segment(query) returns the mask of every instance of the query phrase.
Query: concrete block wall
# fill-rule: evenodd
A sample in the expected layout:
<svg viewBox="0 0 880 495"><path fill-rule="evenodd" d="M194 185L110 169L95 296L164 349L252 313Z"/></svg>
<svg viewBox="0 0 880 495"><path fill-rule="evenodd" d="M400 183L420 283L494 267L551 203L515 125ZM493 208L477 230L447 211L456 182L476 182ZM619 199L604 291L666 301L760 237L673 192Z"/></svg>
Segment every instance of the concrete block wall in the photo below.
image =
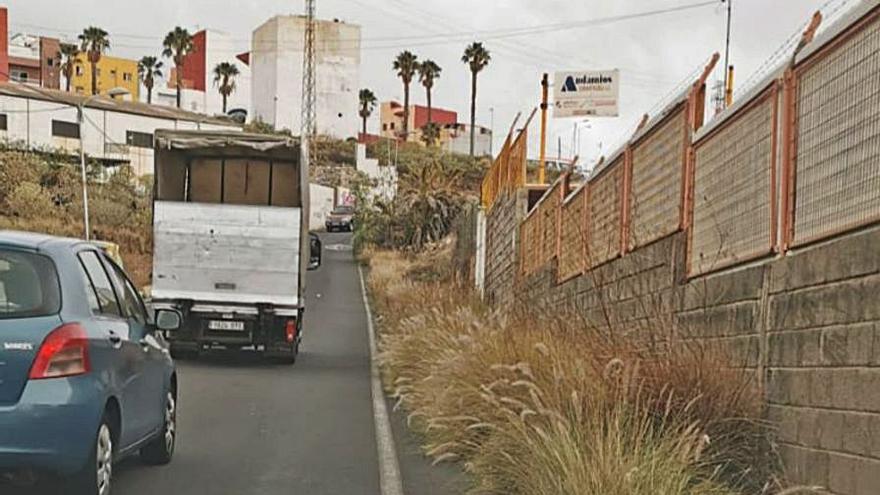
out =
<svg viewBox="0 0 880 495"><path fill-rule="evenodd" d="M514 193L501 195L490 210L486 214L486 229L488 234L486 239L485 282L485 294L486 300L493 304L504 305L508 304L515 299L514 285L519 272L517 264L518 257L517 250L518 227L525 214L527 197L524 189Z"/></svg>
<svg viewBox="0 0 880 495"><path fill-rule="evenodd" d="M510 202L491 212L488 225L487 292L497 304L528 304L531 308L576 311L593 324L650 336L670 327L682 336L717 342L729 350L734 365L752 369L765 393L767 417L778 427L778 442L788 478L794 483L821 487L833 495L875 495L880 493L880 260L876 246L880 245L880 226L871 227L815 245L689 280L685 276L685 234L676 233L567 281L558 284L555 260L527 278L520 275L516 258L510 254L511 230L504 222L510 219Z"/></svg>

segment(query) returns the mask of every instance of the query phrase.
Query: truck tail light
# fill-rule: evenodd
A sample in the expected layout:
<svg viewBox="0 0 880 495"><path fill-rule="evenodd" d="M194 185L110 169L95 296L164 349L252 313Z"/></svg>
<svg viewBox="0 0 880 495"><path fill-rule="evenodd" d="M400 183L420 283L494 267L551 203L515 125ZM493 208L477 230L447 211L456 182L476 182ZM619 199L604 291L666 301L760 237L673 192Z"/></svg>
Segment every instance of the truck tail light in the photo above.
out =
<svg viewBox="0 0 880 495"><path fill-rule="evenodd" d="M286 325L285 330L286 339L288 343L292 343L295 341L297 334L297 324L296 320L292 319L287 321Z"/></svg>
<svg viewBox="0 0 880 495"><path fill-rule="evenodd" d="M30 371L29 378L34 380L75 376L87 373L91 370L88 348L88 340L86 332L83 327L76 323L70 323L57 328L46 337L39 349Z"/></svg>

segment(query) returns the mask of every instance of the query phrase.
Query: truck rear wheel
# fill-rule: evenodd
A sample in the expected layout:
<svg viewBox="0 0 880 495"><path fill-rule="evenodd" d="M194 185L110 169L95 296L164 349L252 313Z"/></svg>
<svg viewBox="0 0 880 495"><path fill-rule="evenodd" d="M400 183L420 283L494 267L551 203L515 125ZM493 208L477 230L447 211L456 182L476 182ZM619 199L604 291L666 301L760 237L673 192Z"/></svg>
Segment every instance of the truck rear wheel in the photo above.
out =
<svg viewBox="0 0 880 495"><path fill-rule="evenodd" d="M279 364L294 365L296 362L299 352L300 343L298 341L288 349L279 349L268 352L265 353L266 358Z"/></svg>

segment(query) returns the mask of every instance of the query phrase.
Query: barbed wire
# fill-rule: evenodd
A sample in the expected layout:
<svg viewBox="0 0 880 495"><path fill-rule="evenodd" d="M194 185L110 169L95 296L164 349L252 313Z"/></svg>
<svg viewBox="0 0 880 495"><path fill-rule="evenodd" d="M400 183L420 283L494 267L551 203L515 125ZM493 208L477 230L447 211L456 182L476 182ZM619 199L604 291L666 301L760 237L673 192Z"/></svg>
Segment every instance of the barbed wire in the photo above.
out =
<svg viewBox="0 0 880 495"><path fill-rule="evenodd" d="M810 20L804 22L750 75L739 88L734 91L734 96L739 97L749 92L766 77L781 66L785 60L791 57L805 30L809 25ZM831 26L845 13L844 8L851 0L828 0L817 10L823 13L823 21L820 32ZM835 4L833 8L828 8Z"/></svg>

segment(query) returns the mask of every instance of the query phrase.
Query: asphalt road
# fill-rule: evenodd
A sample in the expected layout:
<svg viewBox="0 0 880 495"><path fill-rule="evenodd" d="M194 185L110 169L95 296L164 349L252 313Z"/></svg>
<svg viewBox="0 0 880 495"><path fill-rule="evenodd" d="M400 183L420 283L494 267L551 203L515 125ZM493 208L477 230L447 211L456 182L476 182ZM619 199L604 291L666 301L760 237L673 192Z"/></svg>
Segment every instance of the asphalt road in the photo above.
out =
<svg viewBox="0 0 880 495"><path fill-rule="evenodd" d="M309 273L303 349L296 366L272 365L248 355L215 355L197 361L178 361L180 385L179 438L174 460L168 467L148 467L134 457L116 466L114 495L272 495L279 494L381 495L370 378L370 358L366 316L357 271L350 249L350 234L324 234L323 267ZM405 429L401 412L392 413L393 433L406 495L450 495L465 492L466 486L456 469L431 467L419 452L418 443Z"/></svg>

